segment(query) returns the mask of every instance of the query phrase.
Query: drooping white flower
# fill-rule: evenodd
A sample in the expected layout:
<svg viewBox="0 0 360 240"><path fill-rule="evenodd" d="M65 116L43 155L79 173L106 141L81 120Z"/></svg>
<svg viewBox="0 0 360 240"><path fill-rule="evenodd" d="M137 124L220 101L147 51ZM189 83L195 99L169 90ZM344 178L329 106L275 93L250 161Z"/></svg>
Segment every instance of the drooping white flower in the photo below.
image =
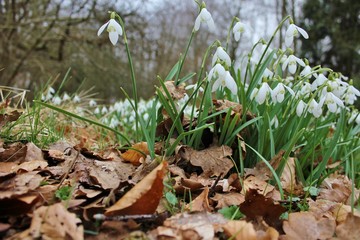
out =
<svg viewBox="0 0 360 240"><path fill-rule="evenodd" d="M251 99L255 98L255 101L259 103L260 105L264 103L266 98L268 94L271 94L271 89L267 82L263 82L260 88L254 88L253 92L251 94L250 99L253 100Z"/></svg>
<svg viewBox="0 0 360 240"><path fill-rule="evenodd" d="M350 84L347 88L347 89L344 95L344 99L347 104L354 104L355 100L356 102L357 97L359 97L360 95L360 91L351 85Z"/></svg>
<svg viewBox="0 0 360 240"><path fill-rule="evenodd" d="M328 81L328 78L323 75L324 74L319 74L311 85L312 91L316 90L318 86L320 86L324 84L324 83Z"/></svg>
<svg viewBox="0 0 360 240"><path fill-rule="evenodd" d="M234 37L236 41L239 41L240 39L241 34L251 30L251 28L247 25L239 21L234 25L233 30Z"/></svg>
<svg viewBox="0 0 360 240"><path fill-rule="evenodd" d="M108 108L107 110L106 106L103 106L102 110L101 108L101 114L103 114L103 115L107 113L108 113Z"/></svg>
<svg viewBox="0 0 360 240"><path fill-rule="evenodd" d="M95 111L94 109L94 114L100 114L100 110L99 107L96 107Z"/></svg>
<svg viewBox="0 0 360 240"><path fill-rule="evenodd" d="M300 76L303 77L310 77L312 74L312 70L310 66L308 65L306 65L304 69L300 72Z"/></svg>
<svg viewBox="0 0 360 240"><path fill-rule="evenodd" d="M271 78L269 77L273 76L273 72L267 68L266 67L262 76L264 78Z"/></svg>
<svg viewBox="0 0 360 240"><path fill-rule="evenodd" d="M280 103L284 100L285 92L285 87L290 93L290 94L294 96L295 94L293 90L282 83L278 83L276 87L271 91L271 97L273 102L276 103Z"/></svg>
<svg viewBox="0 0 360 240"><path fill-rule="evenodd" d="M275 129L278 128L279 122L279 121L276 115L275 115L273 119L272 119L270 123L272 127L273 125Z"/></svg>
<svg viewBox="0 0 360 240"><path fill-rule="evenodd" d="M323 96L322 94L322 97L320 101L320 104L326 104L330 112L335 113L337 112L338 107L345 107L342 101L331 92L327 92L327 90Z"/></svg>
<svg viewBox="0 0 360 240"><path fill-rule="evenodd" d="M303 81L302 86L300 90L300 94L304 97L305 97L305 98L309 96L312 91L312 88L310 83L308 82L304 82Z"/></svg>
<svg viewBox="0 0 360 240"><path fill-rule="evenodd" d="M79 103L81 100L81 98L77 95L76 94L73 98L73 102L75 103Z"/></svg>
<svg viewBox="0 0 360 240"><path fill-rule="evenodd" d="M63 97L63 101L66 101L71 99L70 96L66 93L64 93Z"/></svg>
<svg viewBox="0 0 360 240"><path fill-rule="evenodd" d="M60 105L62 101L60 97L58 96L56 96L52 98L52 101L54 105Z"/></svg>
<svg viewBox="0 0 360 240"><path fill-rule="evenodd" d="M214 83L212 89L212 93L220 88L223 89L226 87L230 90L232 94L236 95L237 93L237 86L235 81L231 75L229 71L224 71L226 72L221 74L223 75L219 75Z"/></svg>
<svg viewBox="0 0 360 240"><path fill-rule="evenodd" d="M306 106L305 102L302 100L300 100L297 106L296 111L297 116L298 116L300 117L303 113Z"/></svg>
<svg viewBox="0 0 360 240"><path fill-rule="evenodd" d="M194 30L197 31L199 30L201 23L203 23L203 22L207 24L210 31L214 32L215 30L215 26L214 21L210 13L206 8L202 8L200 12L195 21Z"/></svg>
<svg viewBox="0 0 360 240"><path fill-rule="evenodd" d="M360 124L360 112L357 110L353 110L351 113L351 115L348 121L348 124L352 123L354 120L359 126Z"/></svg>
<svg viewBox="0 0 360 240"><path fill-rule="evenodd" d="M316 118L320 117L322 114L322 105L318 103L313 99L312 99L308 105L309 106L308 108L308 112L312 114Z"/></svg>
<svg viewBox="0 0 360 240"><path fill-rule="evenodd" d="M290 47L290 46L293 42L294 37L295 37L299 36L299 32L305 39L308 39L309 37L306 31L303 29L299 27L294 24L290 24L286 32L285 37L285 43L286 47Z"/></svg>
<svg viewBox="0 0 360 240"><path fill-rule="evenodd" d="M117 42L119 38L123 33L123 31L121 25L114 19L110 19L110 20L101 26L98 31L97 33L98 37L104 30L106 27L108 34L109 32L109 38L112 44L115 45Z"/></svg>
<svg viewBox="0 0 360 240"><path fill-rule="evenodd" d="M91 99L89 102L89 106L91 107L95 107L97 104L95 100Z"/></svg>
<svg viewBox="0 0 360 240"><path fill-rule="evenodd" d="M283 62L282 69L284 72L287 67L288 67L288 71L292 74L294 74L296 72L297 68L297 63L302 66L305 67L305 63L300 59L293 55L291 55Z"/></svg>
<svg viewBox="0 0 360 240"><path fill-rule="evenodd" d="M213 67L219 58L222 62L223 60L227 66L231 66L231 60L229 56L224 49L220 46L219 46L216 51L213 57L212 62Z"/></svg>
<svg viewBox="0 0 360 240"><path fill-rule="evenodd" d="M210 71L208 77L208 81L211 81L215 76L216 78L220 75L224 75L226 70L225 69L221 64L217 63Z"/></svg>

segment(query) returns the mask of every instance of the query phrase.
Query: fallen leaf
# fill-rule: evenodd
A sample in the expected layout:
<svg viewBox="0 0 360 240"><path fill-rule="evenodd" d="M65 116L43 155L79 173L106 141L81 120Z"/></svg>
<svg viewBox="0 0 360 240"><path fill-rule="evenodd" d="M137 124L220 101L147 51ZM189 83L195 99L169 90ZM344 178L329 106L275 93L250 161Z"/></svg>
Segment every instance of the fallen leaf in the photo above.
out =
<svg viewBox="0 0 360 240"><path fill-rule="evenodd" d="M177 85L176 86L174 81L165 81L164 84L172 99L177 100L181 99L185 96L186 92L185 87L183 84ZM163 88L161 86L160 90L165 97L166 98L168 98Z"/></svg>
<svg viewBox="0 0 360 240"><path fill-rule="evenodd" d="M224 232L228 238L239 240L244 240L242 239L251 240L255 240L257 239L256 232L252 223L249 223L245 221L241 220L231 220L233 221L229 221L221 227L224 229Z"/></svg>
<svg viewBox="0 0 360 240"><path fill-rule="evenodd" d="M123 214L127 215L142 214L150 214L154 213L158 205L163 194L163 180L166 170L167 163L164 161L149 174L143 179L138 183L112 206L106 210L105 215L110 216L118 215Z"/></svg>
<svg viewBox="0 0 360 240"><path fill-rule="evenodd" d="M298 183L297 183L296 179L295 164L295 158L291 157L289 157L286 161L283 171L280 178L282 188L290 194L302 195L303 191L303 186Z"/></svg>
<svg viewBox="0 0 360 240"><path fill-rule="evenodd" d="M210 188L206 187L201 194L188 204L186 208L190 210L192 212L201 212L205 211L210 212L212 211L212 209L209 204L208 193L209 195L209 189Z"/></svg>
<svg viewBox="0 0 360 240"><path fill-rule="evenodd" d="M13 169L18 172L24 171L29 172L30 172L37 169L39 170L43 169L48 166L48 163L46 161L42 160L31 160L33 161L24 162L19 165Z"/></svg>
<svg viewBox="0 0 360 240"><path fill-rule="evenodd" d="M244 202L240 204L240 211L247 216L246 217L255 221L258 217L262 217L267 224L277 229L281 228L281 220L279 219L280 215L287 210L279 204L274 203L274 202L271 198L267 198L263 195L259 194L256 189L249 189L246 193Z"/></svg>
<svg viewBox="0 0 360 240"><path fill-rule="evenodd" d="M132 145L131 149L127 150L125 153L121 154L121 156L124 160L125 162L129 162L137 166L141 164L141 159L145 159L146 157L149 153L148 146L146 142L140 142L133 145Z"/></svg>
<svg viewBox="0 0 360 240"><path fill-rule="evenodd" d="M73 213L68 212L66 208L60 203L49 206L43 206L39 208L34 211L32 220L30 228L30 233L33 238L52 239L70 239L79 240L83 239L84 232L83 227L81 224L81 220Z"/></svg>
<svg viewBox="0 0 360 240"><path fill-rule="evenodd" d="M201 167L203 171L202 176L205 177L210 177L215 176L226 175L230 169L234 166L232 161L227 157L232 155L232 149L227 146L214 146L198 151L191 148L187 146L185 146L180 150L180 154L183 159L190 162L192 166Z"/></svg>
<svg viewBox="0 0 360 240"><path fill-rule="evenodd" d="M284 239L295 240L301 240L305 239L310 240L318 240L329 239L334 235L335 229L336 224L334 219L332 219L321 217L318 220L311 212L297 212L293 213L290 213L287 221L284 221L283 225L283 229L286 234Z"/></svg>
<svg viewBox="0 0 360 240"><path fill-rule="evenodd" d="M360 216L356 216L352 214L348 214L345 221L337 226L336 229L336 237L337 235L338 239L345 240L355 240L359 239L360 233L360 227L359 229L360 223Z"/></svg>
<svg viewBox="0 0 360 240"><path fill-rule="evenodd" d="M214 239L215 233L222 231L221 226L228 221L220 214L212 214L205 212L191 214L187 213L179 214L173 216L165 220L160 232L167 234L171 236L175 231L177 239L199 239L209 240ZM158 236L152 232L152 233L155 238L160 239L160 236Z"/></svg>
<svg viewBox="0 0 360 240"><path fill-rule="evenodd" d="M348 178L347 176L343 175L333 175L323 180L321 185L320 187L320 191L319 195L316 199L324 199L335 202L342 203L346 204L349 197L350 197L352 189L352 183Z"/></svg>
<svg viewBox="0 0 360 240"><path fill-rule="evenodd" d="M17 111L15 110L9 113L1 114L0 115L0 128L2 128L6 123L16 121L20 116L22 114Z"/></svg>
<svg viewBox="0 0 360 240"><path fill-rule="evenodd" d="M245 195L248 190L251 189L256 189L259 193L259 194L263 195L267 197L270 197L275 200L279 200L281 199L280 194L276 189L276 188L267 182L260 179L254 176L249 176L243 180L243 186L242 193Z"/></svg>
<svg viewBox="0 0 360 240"><path fill-rule="evenodd" d="M234 205L238 206L239 205L245 201L245 197L243 194L236 192L230 192L228 193L223 194L221 193L216 193L215 196L211 198L213 201L217 202L216 209L222 209L220 208L228 207Z"/></svg>
<svg viewBox="0 0 360 240"><path fill-rule="evenodd" d="M2 181L0 181L0 199L2 199L14 197L22 195L27 193L32 190L34 190L39 187L41 182L44 178L39 175L35 172L29 172L27 173L19 174L9 179Z"/></svg>

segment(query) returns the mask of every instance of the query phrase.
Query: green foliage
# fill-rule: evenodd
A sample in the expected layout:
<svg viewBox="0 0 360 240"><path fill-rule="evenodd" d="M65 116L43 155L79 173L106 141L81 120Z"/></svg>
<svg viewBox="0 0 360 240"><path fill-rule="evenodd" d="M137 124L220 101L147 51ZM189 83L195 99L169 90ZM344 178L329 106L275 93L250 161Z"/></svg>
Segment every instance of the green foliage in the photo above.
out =
<svg viewBox="0 0 360 240"><path fill-rule="evenodd" d="M71 196L73 189L71 186L63 186L59 188L55 193L55 197L59 199L59 200L66 201L71 199Z"/></svg>
<svg viewBox="0 0 360 240"><path fill-rule="evenodd" d="M244 217L244 216L240 211L239 207L232 205L234 206L225 207L219 210L218 212L222 214L226 219L233 220L238 220Z"/></svg>

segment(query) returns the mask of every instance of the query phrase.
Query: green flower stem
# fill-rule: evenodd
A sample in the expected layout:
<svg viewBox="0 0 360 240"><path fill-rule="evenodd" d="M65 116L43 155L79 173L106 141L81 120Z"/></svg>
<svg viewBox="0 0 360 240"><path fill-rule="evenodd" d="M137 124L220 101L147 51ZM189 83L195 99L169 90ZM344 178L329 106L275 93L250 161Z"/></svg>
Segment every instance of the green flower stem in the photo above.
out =
<svg viewBox="0 0 360 240"><path fill-rule="evenodd" d="M180 58L180 64L174 81L175 85L178 85L179 83L179 76L184 64L185 60L186 57L190 46L195 33L195 32L196 31L192 30L191 34L186 47L184 55L183 54Z"/></svg>
<svg viewBox="0 0 360 240"><path fill-rule="evenodd" d="M125 26L120 16L116 13L116 16L120 23L123 29L123 37L126 51L129 64L131 77L132 83L132 90L134 101L134 111L136 112L135 117L135 126L136 132L135 136L137 142L138 141L139 131L139 118L137 113L138 109L138 97L136 80L135 75L132 58L129 47L126 33L125 29L124 25Z"/></svg>
<svg viewBox="0 0 360 240"><path fill-rule="evenodd" d="M239 20L238 19L237 17L233 17L233 18L228 30L226 42L226 46L225 50L228 50L228 45L230 41L230 39L231 31L233 27L235 22Z"/></svg>

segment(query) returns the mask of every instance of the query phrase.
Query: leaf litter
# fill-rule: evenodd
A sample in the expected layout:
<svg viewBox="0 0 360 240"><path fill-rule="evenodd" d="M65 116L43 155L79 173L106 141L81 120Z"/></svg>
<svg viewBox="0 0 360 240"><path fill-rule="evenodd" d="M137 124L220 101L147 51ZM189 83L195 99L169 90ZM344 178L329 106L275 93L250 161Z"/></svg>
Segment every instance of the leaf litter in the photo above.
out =
<svg viewBox="0 0 360 240"><path fill-rule="evenodd" d="M88 132L81 130L77 132L76 143L70 141L59 141L41 150L32 142L16 142L10 143L0 139L0 236L5 239L127 239L137 238L158 239L346 239L357 239L359 235L360 215L359 211L351 208L351 201L358 201L359 189L352 190L352 181L345 176L334 173L325 178L320 186L317 196L310 196L304 191L296 173L296 158L290 157L283 162L284 151L280 151L268 162L275 171L284 162L284 167L279 181L285 193L282 200L278 185L274 185L272 173L262 161L253 168L246 169L243 177L236 170L233 159L233 149L228 146L216 144L216 138L210 145L198 150L185 145L179 145L173 156L164 157L159 150L155 159L150 158L147 142L134 143L125 150L113 144L99 151L96 132L87 128ZM215 111L220 111L232 108L232 116L243 114L241 105L226 101L214 101ZM17 113L12 113L0 117L1 127L18 118ZM176 99L182 97L183 90L170 85L170 96ZM166 135L169 122L164 121L157 127ZM167 201L165 196L177 196L177 201ZM220 212L227 207L229 216L225 218ZM300 199L303 205L307 206L307 211L300 207L298 200L292 199ZM245 118L250 119L256 117L248 111ZM69 128L68 137L73 129ZM242 154L246 154L244 147Z"/></svg>

